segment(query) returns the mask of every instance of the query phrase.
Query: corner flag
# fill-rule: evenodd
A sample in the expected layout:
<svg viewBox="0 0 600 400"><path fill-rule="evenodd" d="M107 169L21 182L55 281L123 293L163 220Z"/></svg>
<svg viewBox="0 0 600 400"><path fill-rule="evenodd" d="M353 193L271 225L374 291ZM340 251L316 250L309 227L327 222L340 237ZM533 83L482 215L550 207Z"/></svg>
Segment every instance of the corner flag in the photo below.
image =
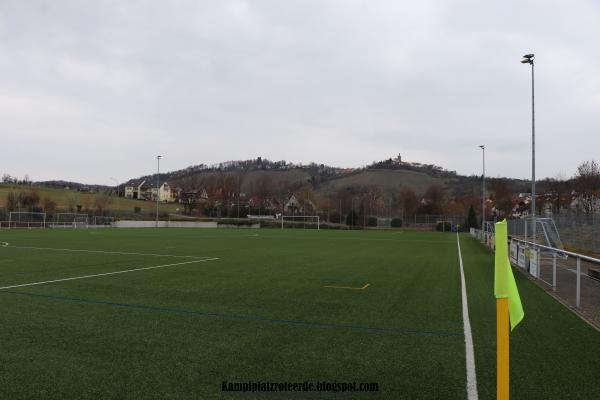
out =
<svg viewBox="0 0 600 400"><path fill-rule="evenodd" d="M507 226L506 219L495 224L495 282L494 289L496 299L504 298L508 298L508 302L510 319L511 331L520 323L524 316L524 313L519 294L508 256L508 245Z"/></svg>
<svg viewBox="0 0 600 400"><path fill-rule="evenodd" d="M495 273L494 290L496 299L497 317L497 400L509 400L509 323L512 329L520 323L524 316L524 312L522 306L519 294L508 256L508 249L507 222L504 220L495 224Z"/></svg>

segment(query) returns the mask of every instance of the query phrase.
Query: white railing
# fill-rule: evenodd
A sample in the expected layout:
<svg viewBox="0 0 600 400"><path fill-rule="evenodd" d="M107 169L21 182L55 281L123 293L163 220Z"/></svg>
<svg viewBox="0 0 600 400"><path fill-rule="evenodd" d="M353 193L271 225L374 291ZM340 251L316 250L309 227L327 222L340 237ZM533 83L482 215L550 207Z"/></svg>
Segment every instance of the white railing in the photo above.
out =
<svg viewBox="0 0 600 400"><path fill-rule="evenodd" d="M592 312L586 314L591 315L590 319L597 325L600 325L600 259L571 251L540 244L515 237L509 237L509 257L511 264L525 272L539 282L549 286L556 295L579 310ZM471 235L481 241L483 236L481 230L471 229ZM573 273L575 278L573 283Z"/></svg>
<svg viewBox="0 0 600 400"><path fill-rule="evenodd" d="M600 259L585 255L569 251L535 243L521 239L515 238L510 238L511 247L517 247L517 265L522 268L527 267L527 261L529 261L529 271L532 276L549 285L551 285L553 290L556 291L557 281L557 266L560 262L559 257L566 261L570 256L576 259L576 270L575 307L581 308L581 294L582 260L592 264L600 266ZM552 262L552 279L550 283L541 276L542 252L546 252L550 254ZM523 261L523 256L519 257L519 252L522 247L522 253L527 258ZM526 253L526 249L529 249L529 254ZM533 269L530 267L533 260ZM588 276L591 275L588 268Z"/></svg>
<svg viewBox="0 0 600 400"><path fill-rule="evenodd" d="M307 222L306 219L313 219L313 221L308 221L309 223L313 223L316 218L316 222L317 230L320 230L320 217L318 216L303 215L291 216L285 215L281 215L280 220L281 218L281 229L284 229L284 220L287 219L299 219L301 218L305 220L302 222Z"/></svg>
<svg viewBox="0 0 600 400"><path fill-rule="evenodd" d="M45 229L68 228L76 228L101 227L107 225L100 225L96 226L87 224L82 222L59 222L47 221L43 222L35 221L0 221L0 229Z"/></svg>

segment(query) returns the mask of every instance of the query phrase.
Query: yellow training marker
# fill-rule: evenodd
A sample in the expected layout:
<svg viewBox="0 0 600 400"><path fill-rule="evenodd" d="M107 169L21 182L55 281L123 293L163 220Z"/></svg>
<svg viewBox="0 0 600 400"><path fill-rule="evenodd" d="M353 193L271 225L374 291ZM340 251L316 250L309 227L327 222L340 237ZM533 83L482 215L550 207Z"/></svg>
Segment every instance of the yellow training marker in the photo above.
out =
<svg viewBox="0 0 600 400"><path fill-rule="evenodd" d="M353 290L363 290L369 287L370 285L371 284L367 283L362 287L358 288L359 287L338 286L334 286L330 285L324 286L322 287L329 288L348 289Z"/></svg>

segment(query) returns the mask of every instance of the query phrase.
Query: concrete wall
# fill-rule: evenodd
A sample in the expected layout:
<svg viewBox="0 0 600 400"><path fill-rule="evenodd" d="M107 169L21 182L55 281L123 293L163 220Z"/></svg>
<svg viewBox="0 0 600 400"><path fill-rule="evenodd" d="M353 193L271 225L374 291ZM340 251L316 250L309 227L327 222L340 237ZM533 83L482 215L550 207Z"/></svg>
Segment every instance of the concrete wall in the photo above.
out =
<svg viewBox="0 0 600 400"><path fill-rule="evenodd" d="M219 223L218 228L224 228L243 229L259 229L261 224L257 223L256 224L248 225L225 224L220 224Z"/></svg>
<svg viewBox="0 0 600 400"><path fill-rule="evenodd" d="M217 221L158 221L158 227L165 228L217 228ZM135 221L123 220L121 221L116 221L114 226L118 228L152 228L156 227L156 221Z"/></svg>

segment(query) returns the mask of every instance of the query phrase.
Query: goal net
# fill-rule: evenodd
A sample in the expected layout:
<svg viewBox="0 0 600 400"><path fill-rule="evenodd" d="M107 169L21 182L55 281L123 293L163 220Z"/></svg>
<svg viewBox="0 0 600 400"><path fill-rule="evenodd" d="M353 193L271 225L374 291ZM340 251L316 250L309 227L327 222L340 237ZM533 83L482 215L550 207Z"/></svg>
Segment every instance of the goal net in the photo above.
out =
<svg viewBox="0 0 600 400"><path fill-rule="evenodd" d="M312 229L320 230L320 220L319 216L307 216L303 215L289 216L281 215L281 229L289 228Z"/></svg>
<svg viewBox="0 0 600 400"><path fill-rule="evenodd" d="M84 228L88 226L89 222L89 218L88 214L72 213L56 213L54 219L55 225L61 226L71 226L74 228Z"/></svg>
<svg viewBox="0 0 600 400"><path fill-rule="evenodd" d="M46 213L40 212L9 212L8 219L8 228L44 228L46 225Z"/></svg>
<svg viewBox="0 0 600 400"><path fill-rule="evenodd" d="M544 217L535 219L536 230L535 237L533 237L533 222L531 218L511 220L508 220L509 234L512 236L546 246L558 249L564 249L564 247L558 230L553 219Z"/></svg>
<svg viewBox="0 0 600 400"><path fill-rule="evenodd" d="M94 216L93 223L96 226L112 226L114 222L114 218L113 217L101 216Z"/></svg>

